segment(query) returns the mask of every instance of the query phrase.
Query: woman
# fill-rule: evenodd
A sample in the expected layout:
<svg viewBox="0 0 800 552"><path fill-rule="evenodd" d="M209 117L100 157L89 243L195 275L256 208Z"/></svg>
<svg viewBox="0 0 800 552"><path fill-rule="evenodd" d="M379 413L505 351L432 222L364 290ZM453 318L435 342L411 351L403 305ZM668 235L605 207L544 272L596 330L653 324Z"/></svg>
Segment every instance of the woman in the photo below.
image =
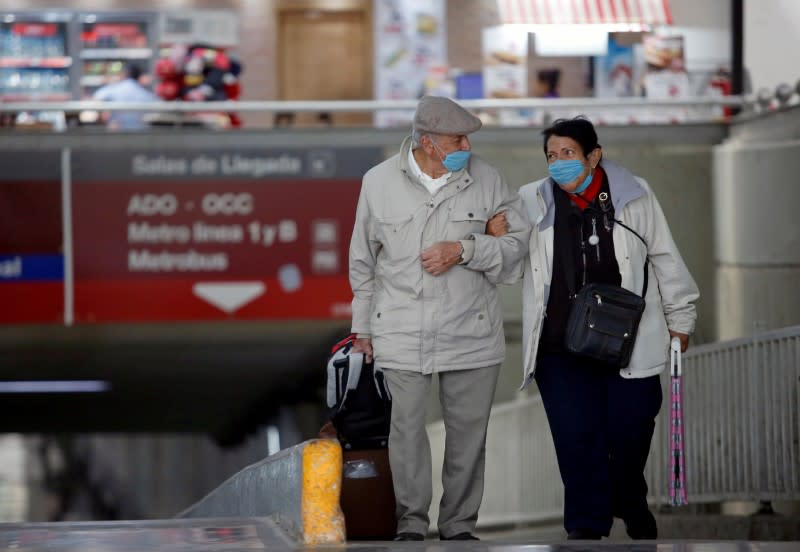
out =
<svg viewBox="0 0 800 552"><path fill-rule="evenodd" d="M523 313L524 386L536 379L552 432L565 493L564 524L569 539L597 539L608 536L615 516L624 520L628 534L635 539L656 539L657 524L646 503L647 488L643 472L663 395L658 374L664 370L670 338L678 336L685 351L697 317L693 303L700 294L677 249L657 199L645 181L604 159L593 124L584 118L557 121L543 132L549 177L521 187L520 194L533 228L524 274ZM588 282L613 283L641 295L645 281L645 269L649 271L645 310L640 323L630 363L621 369L568 352L563 342L573 294ZM502 234L504 223L490 224L494 235Z"/></svg>

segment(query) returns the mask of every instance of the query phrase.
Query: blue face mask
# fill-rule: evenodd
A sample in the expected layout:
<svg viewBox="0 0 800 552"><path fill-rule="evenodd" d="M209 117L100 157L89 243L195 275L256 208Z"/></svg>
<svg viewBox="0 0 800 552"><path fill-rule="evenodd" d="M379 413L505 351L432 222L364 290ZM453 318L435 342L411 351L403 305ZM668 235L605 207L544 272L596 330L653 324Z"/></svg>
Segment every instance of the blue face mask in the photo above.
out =
<svg viewBox="0 0 800 552"><path fill-rule="evenodd" d="M457 150L446 155L442 161L443 166L450 172L455 172L464 168L467 164L471 155L471 151L467 150ZM435 142L431 141L439 154L442 155L441 151L438 147Z"/></svg>
<svg viewBox="0 0 800 552"><path fill-rule="evenodd" d="M549 173L553 180L561 186L568 185L578 178L585 168L584 164L579 160L557 160L548 166ZM585 180L574 190L571 193L575 194L583 192L590 184L592 180L592 172L590 171Z"/></svg>

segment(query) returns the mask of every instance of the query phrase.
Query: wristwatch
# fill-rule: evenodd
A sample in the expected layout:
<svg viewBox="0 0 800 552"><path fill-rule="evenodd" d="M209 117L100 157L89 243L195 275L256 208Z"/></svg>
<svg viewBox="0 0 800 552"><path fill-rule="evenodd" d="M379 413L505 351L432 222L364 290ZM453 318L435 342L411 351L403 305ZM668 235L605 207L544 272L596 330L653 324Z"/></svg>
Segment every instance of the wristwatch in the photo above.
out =
<svg viewBox="0 0 800 552"><path fill-rule="evenodd" d="M458 264L463 264L464 260L464 255L465 251L463 243L459 240L458 242L460 247L460 250L458 260Z"/></svg>

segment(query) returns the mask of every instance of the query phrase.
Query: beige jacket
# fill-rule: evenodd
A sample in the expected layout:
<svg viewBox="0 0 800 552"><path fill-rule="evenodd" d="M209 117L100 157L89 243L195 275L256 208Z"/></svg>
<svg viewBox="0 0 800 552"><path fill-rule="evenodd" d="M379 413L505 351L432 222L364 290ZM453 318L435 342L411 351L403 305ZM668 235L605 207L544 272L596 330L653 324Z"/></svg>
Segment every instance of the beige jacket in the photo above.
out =
<svg viewBox="0 0 800 552"><path fill-rule="evenodd" d="M376 364L380 368L418 371L424 374L453 370L487 367L501 363L505 354L502 311L496 286L509 267L517 265L526 254L530 230L518 195L510 190L497 170L475 155L471 157L468 167L451 175L447 182L433 196L415 177L407 161L411 139L407 138L402 144L400 153L374 167L364 176L350 248L349 271L354 298L352 304L352 332L371 335ZM468 248L469 261L453 267L440 276L434 276L423 270L420 257L423 250L439 241L474 240L474 247ZM485 235L487 219L501 211L506 212L511 231L500 239Z"/></svg>

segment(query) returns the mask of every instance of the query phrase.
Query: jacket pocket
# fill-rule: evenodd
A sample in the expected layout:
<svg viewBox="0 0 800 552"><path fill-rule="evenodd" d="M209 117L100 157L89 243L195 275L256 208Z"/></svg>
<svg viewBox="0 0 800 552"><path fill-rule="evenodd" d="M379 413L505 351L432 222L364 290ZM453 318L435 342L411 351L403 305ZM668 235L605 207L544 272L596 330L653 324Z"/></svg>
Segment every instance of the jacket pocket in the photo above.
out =
<svg viewBox="0 0 800 552"><path fill-rule="evenodd" d="M475 207L473 208L463 208L453 209L450 215L450 222L454 229L455 233L455 239L467 239L472 234L484 234L488 217L484 208Z"/></svg>
<svg viewBox="0 0 800 552"><path fill-rule="evenodd" d="M487 337L493 333L493 314L490 304L495 305L496 296L489 291L473 284L463 283L461 288L469 291L465 293L450 297L444 301L439 321L439 332L445 335L453 337ZM478 277L482 279L481 275L460 267L455 267L450 270L462 272L465 277L473 278Z"/></svg>
<svg viewBox="0 0 800 552"><path fill-rule="evenodd" d="M372 313L371 326L373 335L383 335L401 333L411 333L419 331L419 314L417 302L413 300L392 300L385 296L381 296L375 303L375 307Z"/></svg>
<svg viewBox="0 0 800 552"><path fill-rule="evenodd" d="M407 216L381 219L377 219L377 235L385 251L387 258L394 261L400 260L406 257L419 255L419 240L415 235L412 215Z"/></svg>
<svg viewBox="0 0 800 552"><path fill-rule="evenodd" d="M478 338L487 337L492 333L492 329L487 309L467 310L457 319L447 326L443 326L440 331L443 335L460 338Z"/></svg>

